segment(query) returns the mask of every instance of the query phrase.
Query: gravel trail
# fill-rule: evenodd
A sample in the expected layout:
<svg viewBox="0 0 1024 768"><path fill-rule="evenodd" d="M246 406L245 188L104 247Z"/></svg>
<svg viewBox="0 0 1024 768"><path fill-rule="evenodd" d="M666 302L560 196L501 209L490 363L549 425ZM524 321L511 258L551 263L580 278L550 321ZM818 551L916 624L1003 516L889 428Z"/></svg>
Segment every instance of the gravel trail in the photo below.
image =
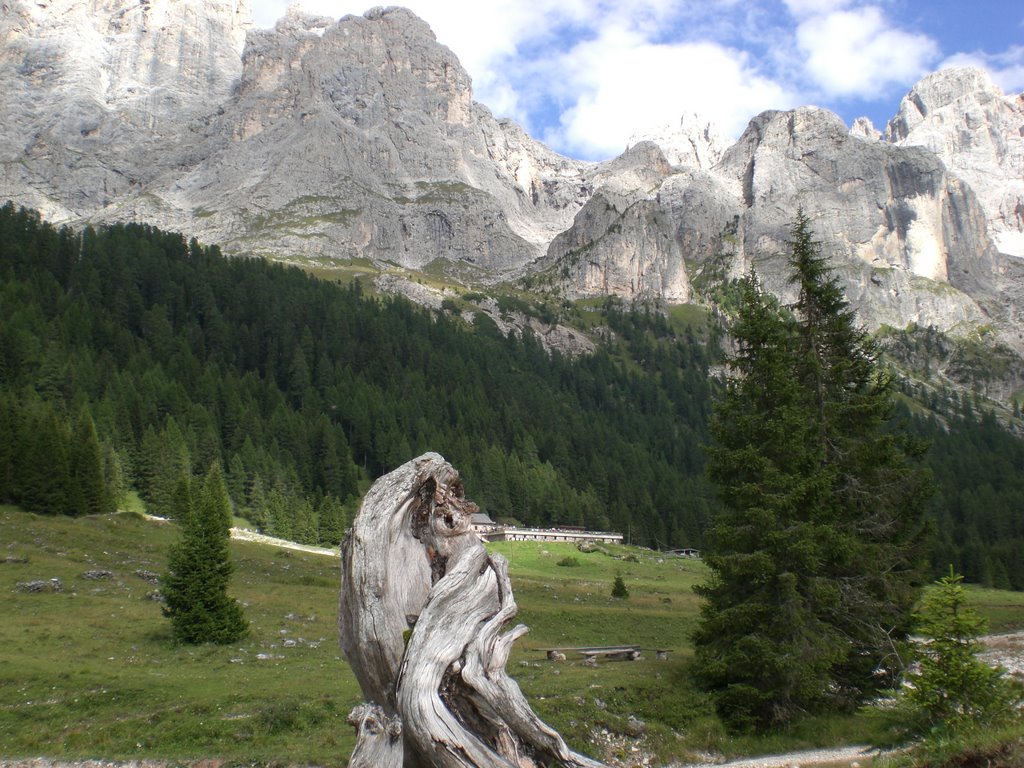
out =
<svg viewBox="0 0 1024 768"><path fill-rule="evenodd" d="M852 746L835 748L799 751L783 754L754 757L723 763L702 763L686 765L672 765L667 768L791 768L795 766L833 766L840 768L856 765L863 765L865 761L878 753L867 746Z"/></svg>

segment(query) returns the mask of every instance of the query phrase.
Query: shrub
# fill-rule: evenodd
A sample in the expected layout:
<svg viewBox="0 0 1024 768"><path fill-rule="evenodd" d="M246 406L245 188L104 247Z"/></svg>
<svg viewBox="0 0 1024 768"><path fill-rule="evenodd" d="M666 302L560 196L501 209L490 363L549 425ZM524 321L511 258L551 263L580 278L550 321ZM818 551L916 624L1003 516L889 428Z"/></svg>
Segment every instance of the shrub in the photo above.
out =
<svg viewBox="0 0 1024 768"><path fill-rule="evenodd" d="M578 567L582 564L580 562L576 557L568 556L558 561L557 565L563 567Z"/></svg>

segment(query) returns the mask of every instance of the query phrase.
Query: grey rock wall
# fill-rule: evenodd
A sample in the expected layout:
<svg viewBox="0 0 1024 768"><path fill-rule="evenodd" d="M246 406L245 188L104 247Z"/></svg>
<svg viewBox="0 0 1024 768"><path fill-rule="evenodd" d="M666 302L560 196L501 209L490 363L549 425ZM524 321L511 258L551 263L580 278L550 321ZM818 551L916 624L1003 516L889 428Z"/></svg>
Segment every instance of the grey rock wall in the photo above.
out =
<svg viewBox="0 0 1024 768"><path fill-rule="evenodd" d="M147 185L189 153L191 121L200 118L228 97L241 71L240 54L250 22L246 0L99 0L87 3L76 0L8 0L0 21L0 130L0 195L37 208L52 221L79 221L98 212Z"/></svg>

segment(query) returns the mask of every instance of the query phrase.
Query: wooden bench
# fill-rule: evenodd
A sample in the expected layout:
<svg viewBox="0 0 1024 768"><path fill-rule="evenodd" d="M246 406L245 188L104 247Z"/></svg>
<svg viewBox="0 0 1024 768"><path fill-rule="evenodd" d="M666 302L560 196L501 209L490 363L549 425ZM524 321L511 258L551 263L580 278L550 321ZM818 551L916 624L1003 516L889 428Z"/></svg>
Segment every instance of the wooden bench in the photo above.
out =
<svg viewBox="0 0 1024 768"><path fill-rule="evenodd" d="M564 660L566 654L580 654L586 660L596 661L599 657L609 660L638 660L641 650L654 651L657 660L667 660L671 649L643 649L637 645L622 645L620 646L599 646L544 648L537 649L546 653L548 660Z"/></svg>
<svg viewBox="0 0 1024 768"><path fill-rule="evenodd" d="M556 654L579 654L586 660L602 658L609 660L636 660L640 655L640 645L621 645L619 646L601 646L546 648L538 649L545 652L549 660L557 660Z"/></svg>

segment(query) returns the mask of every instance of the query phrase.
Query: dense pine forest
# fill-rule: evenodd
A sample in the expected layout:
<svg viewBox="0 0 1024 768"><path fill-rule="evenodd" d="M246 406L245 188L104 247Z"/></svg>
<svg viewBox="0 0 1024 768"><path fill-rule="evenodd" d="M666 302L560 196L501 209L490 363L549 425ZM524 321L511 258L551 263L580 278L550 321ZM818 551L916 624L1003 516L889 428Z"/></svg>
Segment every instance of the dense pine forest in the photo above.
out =
<svg viewBox="0 0 1024 768"><path fill-rule="evenodd" d="M126 490L135 489L155 514L168 513L180 477L204 474L213 462L222 465L235 510L269 533L307 542L336 543L370 480L428 449L441 453L464 474L468 494L493 516L531 525L565 524L623 531L633 542L655 547L700 546L717 501L704 469L714 379L707 372L718 356L716 337L681 330L657 312L608 303L603 311L606 345L576 360L547 353L533 337L505 338L485 314L470 322L396 299L365 296L358 281L343 287L275 263L223 258L217 249L139 224L73 231L51 227L36 214L7 205L0 209L0 468L0 500L51 514L91 514L113 509ZM937 575L953 565L973 581L1024 590L1024 445L983 409L954 397L925 417L921 409L900 405L895 420L927 440L937 491L932 503L931 559Z"/></svg>

